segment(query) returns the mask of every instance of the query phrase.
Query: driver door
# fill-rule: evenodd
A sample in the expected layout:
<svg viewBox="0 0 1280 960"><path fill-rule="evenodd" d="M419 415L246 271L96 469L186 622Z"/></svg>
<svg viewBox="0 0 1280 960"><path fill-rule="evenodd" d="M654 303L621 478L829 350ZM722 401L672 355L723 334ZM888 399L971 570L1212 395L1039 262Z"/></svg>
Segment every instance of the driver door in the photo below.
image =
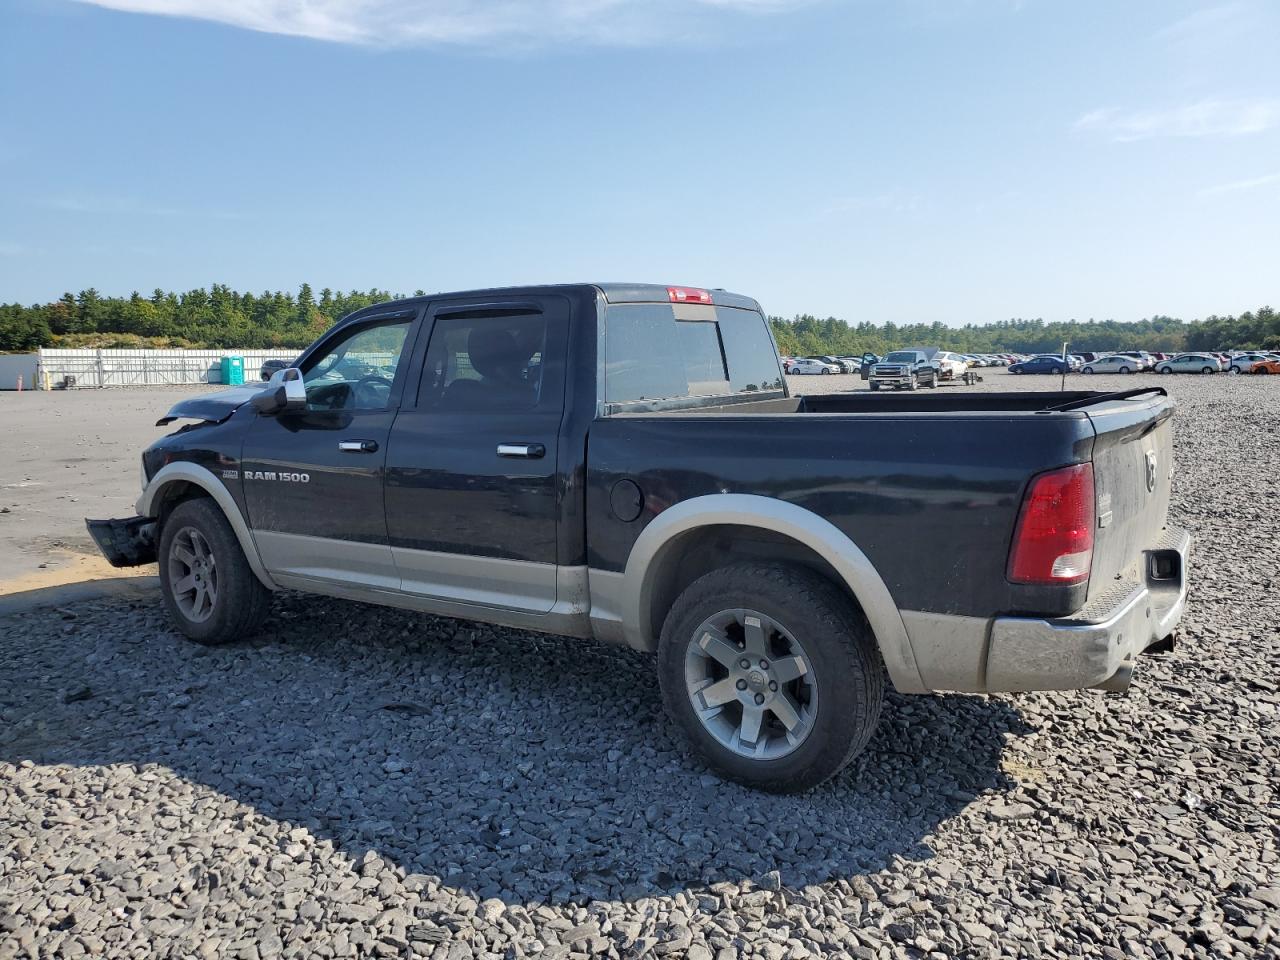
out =
<svg viewBox="0 0 1280 960"><path fill-rule="evenodd" d="M306 586L325 584L398 591L400 582L388 542L383 489L388 435L399 406L407 364L417 326L416 309L367 318L336 331L300 364L307 395L306 412L273 416L258 414L246 433L240 466L249 525L267 571L283 585Z"/></svg>

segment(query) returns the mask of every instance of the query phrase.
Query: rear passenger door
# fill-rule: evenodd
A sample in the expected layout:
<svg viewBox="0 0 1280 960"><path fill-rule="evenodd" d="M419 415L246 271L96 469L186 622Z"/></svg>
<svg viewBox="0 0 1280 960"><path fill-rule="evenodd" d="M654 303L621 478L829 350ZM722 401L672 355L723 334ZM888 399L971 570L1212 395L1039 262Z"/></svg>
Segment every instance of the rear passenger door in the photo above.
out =
<svg viewBox="0 0 1280 960"><path fill-rule="evenodd" d="M551 610L557 599L558 436L563 412L569 301L561 296L434 302L425 321L430 332L416 396L405 401L392 429L386 465L386 514L391 547L404 593L542 614Z"/></svg>

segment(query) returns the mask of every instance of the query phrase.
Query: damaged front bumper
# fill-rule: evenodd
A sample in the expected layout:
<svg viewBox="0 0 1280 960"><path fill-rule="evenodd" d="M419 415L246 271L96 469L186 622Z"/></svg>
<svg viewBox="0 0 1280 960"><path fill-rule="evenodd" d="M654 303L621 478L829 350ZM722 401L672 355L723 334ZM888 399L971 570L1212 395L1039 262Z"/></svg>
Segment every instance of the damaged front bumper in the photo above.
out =
<svg viewBox="0 0 1280 960"><path fill-rule="evenodd" d="M106 559L115 567L131 567L157 562L156 522L153 518L137 516L132 518L99 520L85 519L86 527Z"/></svg>

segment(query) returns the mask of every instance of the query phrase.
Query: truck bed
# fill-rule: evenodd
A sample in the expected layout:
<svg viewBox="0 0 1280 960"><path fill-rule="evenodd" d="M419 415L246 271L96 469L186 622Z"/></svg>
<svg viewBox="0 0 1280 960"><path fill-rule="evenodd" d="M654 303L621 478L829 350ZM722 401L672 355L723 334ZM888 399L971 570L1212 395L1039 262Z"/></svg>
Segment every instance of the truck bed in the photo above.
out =
<svg viewBox="0 0 1280 960"><path fill-rule="evenodd" d="M1078 409L1139 394L1153 393L1164 394L1163 388L1153 387L1117 394L1094 391L1062 391L985 393L918 391L873 392L868 391L794 396L767 400L724 403L688 403L666 409L630 412L621 416L683 415L688 416L819 414L950 413L984 413L1050 412L1065 405Z"/></svg>

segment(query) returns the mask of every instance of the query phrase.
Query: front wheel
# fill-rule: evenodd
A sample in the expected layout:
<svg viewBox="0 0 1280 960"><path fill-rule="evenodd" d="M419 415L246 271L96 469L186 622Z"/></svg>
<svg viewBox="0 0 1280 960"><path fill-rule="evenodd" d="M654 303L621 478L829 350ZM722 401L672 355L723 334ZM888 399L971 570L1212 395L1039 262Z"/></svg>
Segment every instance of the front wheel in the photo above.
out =
<svg viewBox="0 0 1280 960"><path fill-rule="evenodd" d="M1211 374L1217 371L1213 368L1207 366L1202 369L1202 374Z"/></svg>
<svg viewBox="0 0 1280 960"><path fill-rule="evenodd" d="M877 723L883 697L883 671L872 635L863 617L841 590L814 572L798 566L752 561L721 568L696 580L680 595L664 623L658 653L659 678L666 709L694 749L721 775L748 785L780 793L801 792L829 779L865 747Z"/></svg>
<svg viewBox="0 0 1280 960"><path fill-rule="evenodd" d="M917 375L912 375L908 387L909 391L914 391L918 390L919 383Z"/></svg>
<svg viewBox="0 0 1280 960"><path fill-rule="evenodd" d="M822 376L823 375L830 375L831 371L827 368L823 368L821 371Z"/></svg>
<svg viewBox="0 0 1280 960"><path fill-rule="evenodd" d="M177 628L190 639L203 645L218 645L249 636L259 628L269 610L270 592L255 576L228 521L214 501L205 498L183 502L176 507L164 522L158 550L159 570L164 603Z"/></svg>
<svg viewBox="0 0 1280 960"><path fill-rule="evenodd" d="M1084 374L1091 375L1095 373L1094 369L1090 366L1085 366L1082 371Z"/></svg>
<svg viewBox="0 0 1280 960"><path fill-rule="evenodd" d="M1240 367L1236 365L1232 365L1229 369L1229 374L1237 375L1241 373Z"/></svg>
<svg viewBox="0 0 1280 960"><path fill-rule="evenodd" d="M1254 370L1255 374L1267 375L1270 371L1265 367L1259 367Z"/></svg>
<svg viewBox="0 0 1280 960"><path fill-rule="evenodd" d="M878 391L880 388L880 384L875 382L871 382L869 386L870 386L870 390L874 391Z"/></svg>

